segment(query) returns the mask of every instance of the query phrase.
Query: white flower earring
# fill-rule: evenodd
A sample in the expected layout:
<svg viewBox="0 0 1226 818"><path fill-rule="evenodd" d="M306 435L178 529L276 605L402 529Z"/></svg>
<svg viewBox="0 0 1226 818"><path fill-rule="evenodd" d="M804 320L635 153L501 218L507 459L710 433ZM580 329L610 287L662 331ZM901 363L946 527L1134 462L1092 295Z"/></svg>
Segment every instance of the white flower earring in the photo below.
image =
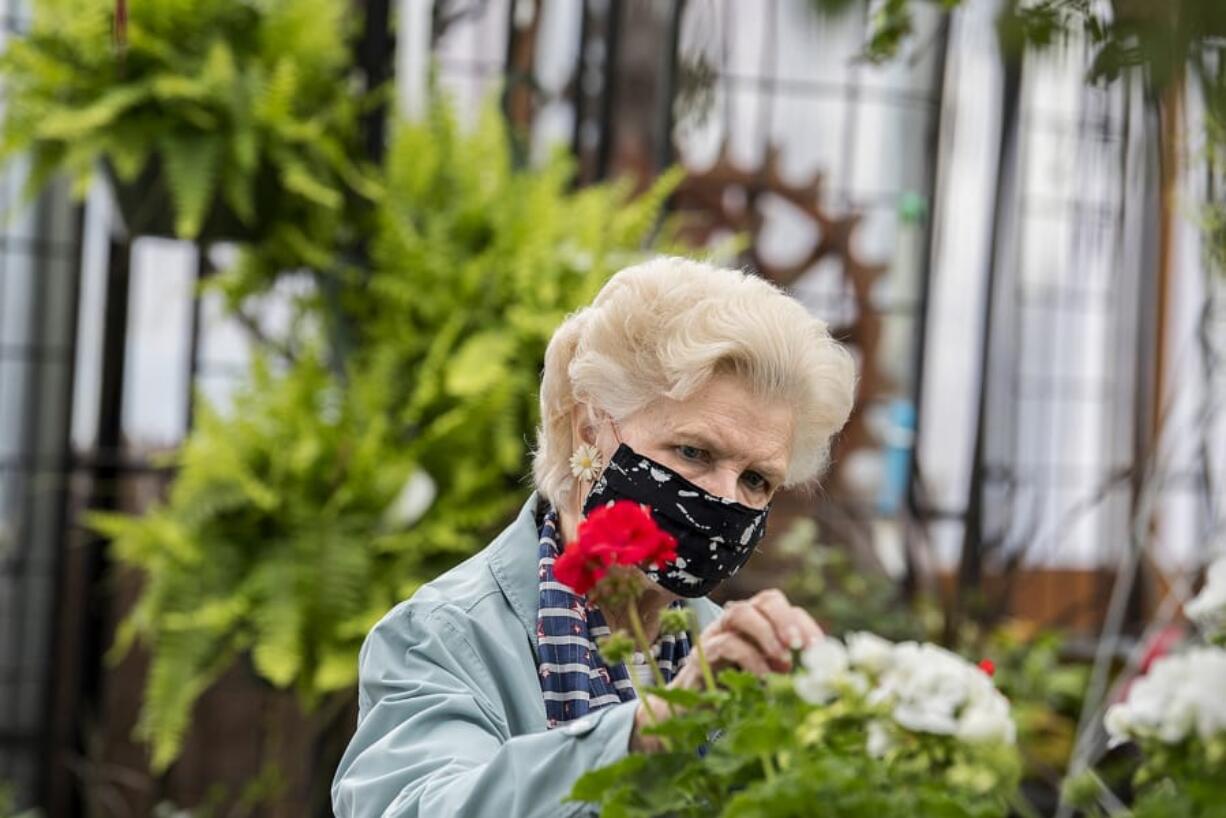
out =
<svg viewBox="0 0 1226 818"><path fill-rule="evenodd" d="M602 465L602 457L600 451L593 445L585 443L578 446L571 456L569 462L573 476L584 481L592 482L600 472Z"/></svg>

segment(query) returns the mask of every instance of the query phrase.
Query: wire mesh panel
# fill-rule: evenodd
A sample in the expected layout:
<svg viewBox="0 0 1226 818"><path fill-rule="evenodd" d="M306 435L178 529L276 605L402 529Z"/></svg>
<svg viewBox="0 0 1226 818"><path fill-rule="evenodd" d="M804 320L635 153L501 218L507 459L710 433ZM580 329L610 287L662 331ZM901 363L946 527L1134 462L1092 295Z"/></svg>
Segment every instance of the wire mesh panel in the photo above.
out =
<svg viewBox="0 0 1226 818"><path fill-rule="evenodd" d="M1009 513L1011 529L999 533L1002 549L1028 551L1027 559L1049 565L1096 565L1120 543L1131 487L1126 477L1134 455L1134 395L1138 368L1135 358L1148 350L1128 347L1138 330L1136 297L1141 269L1141 249L1124 234L1124 202L1145 198L1136 174L1126 175L1129 105L1122 89L1086 89L1069 63L1080 65L1085 56L1077 51L1068 60L1032 59L1027 65L1021 124L1023 137L1014 258L1002 260L1002 266L1016 271L1004 295L1014 314L1004 322L1011 327L1012 366L988 384L1013 411L1007 473L992 475L994 486L1010 485L995 505ZM1078 515L1073 508L1095 498L1094 508ZM999 431L1009 427L1002 412L991 423Z"/></svg>
<svg viewBox="0 0 1226 818"><path fill-rule="evenodd" d="M49 739L52 655L57 611L56 592L63 537L64 504L71 465L67 442L72 389L79 247L76 238L76 214L61 191L45 196L31 208L19 207L23 170L19 163L0 176L0 210L18 209L19 215L6 224L0 237L0 784L14 787L18 805L31 803L41 785Z"/></svg>
<svg viewBox="0 0 1226 818"><path fill-rule="evenodd" d="M919 383L917 349L922 347L922 318L927 281L928 212L935 178L940 101L946 50L946 30L940 15L920 12L916 47L896 63L878 67L859 59L865 35L865 17L855 12L833 17L819 15L810 3L772 0L756 15L739 14L730 2L687 3L679 41L681 73L712 77L707 102L682 113L675 132L678 156L696 184L715 183L720 196L707 199L727 229L747 229L753 239L747 262L762 274L787 287L855 351L859 359L860 388L853 416L839 443L834 473L826 478L827 495L861 523L835 534L844 541L864 538L890 568L902 570L896 537L887 542L868 532L874 518L895 518L904 502Z"/></svg>

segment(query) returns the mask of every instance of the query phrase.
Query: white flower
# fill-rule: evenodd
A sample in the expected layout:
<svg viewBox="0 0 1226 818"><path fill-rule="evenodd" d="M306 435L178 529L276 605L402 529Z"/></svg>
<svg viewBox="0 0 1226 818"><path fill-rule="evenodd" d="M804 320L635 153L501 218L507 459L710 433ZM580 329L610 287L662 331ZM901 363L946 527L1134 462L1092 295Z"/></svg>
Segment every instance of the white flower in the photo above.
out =
<svg viewBox="0 0 1226 818"><path fill-rule="evenodd" d="M892 661L894 644L870 632L856 632L847 635L846 642L851 665L856 668L867 672L875 676L880 674L888 668Z"/></svg>
<svg viewBox="0 0 1226 818"><path fill-rule="evenodd" d="M870 685L869 679L863 674L855 671L848 671L841 677L840 682L845 690L854 691L856 694L863 695L869 691Z"/></svg>
<svg viewBox="0 0 1226 818"><path fill-rule="evenodd" d="M992 741L1014 743L1016 736L1016 728L1010 716L1008 701L993 689L993 695L974 696L960 714L958 727L956 734L959 739L968 742L985 742Z"/></svg>
<svg viewBox="0 0 1226 818"><path fill-rule="evenodd" d="M811 704L825 704L837 698L841 684L846 684L849 667L849 660L847 652L841 642L833 638L824 638L814 643L803 652L801 659L803 670L795 676L793 681L796 692L800 697Z"/></svg>
<svg viewBox="0 0 1226 818"><path fill-rule="evenodd" d="M1197 596L1185 605L1185 613L1210 638L1220 635L1226 634L1226 557L1221 557L1209 567L1205 586Z"/></svg>
<svg viewBox="0 0 1226 818"><path fill-rule="evenodd" d="M1176 744L1194 735L1205 741L1226 734L1226 697L1222 694L1226 681L1226 649L1202 647L1160 659L1154 663L1147 674L1134 682L1125 701L1112 706L1105 715L1104 723L1113 744L1132 739L1150 739L1169 744Z"/></svg>
<svg viewBox="0 0 1226 818"><path fill-rule="evenodd" d="M897 723L911 731L955 736L969 742L994 740L1012 743L1016 736L1007 701L994 687L990 677L977 667L951 652L935 645L910 642L897 645L894 650L894 662L882 675L878 689L872 696L877 700L893 704L892 716Z"/></svg>
<svg viewBox="0 0 1226 818"><path fill-rule="evenodd" d="M1104 726L1110 738L1109 746L1113 747L1126 741L1132 730L1132 715L1127 705L1123 703L1118 703L1110 706L1104 716Z"/></svg>
<svg viewBox="0 0 1226 818"><path fill-rule="evenodd" d="M1007 700L994 687L990 677L977 666L936 645L911 642L895 644L870 633L854 633L847 636L847 647L831 637L814 644L802 654L802 670L793 678L796 691L807 703L826 705L848 690L866 695L868 704L885 707L896 725L913 732L954 736L963 742L1015 742L1016 732ZM870 755L881 758L892 745L890 730L886 723L874 721L868 725L867 748Z"/></svg>
<svg viewBox="0 0 1226 818"><path fill-rule="evenodd" d="M894 743L885 724L879 720L868 723L866 749L869 755L875 758L881 758L893 748Z"/></svg>
<svg viewBox="0 0 1226 818"><path fill-rule="evenodd" d="M601 464L601 453L596 447L589 444L582 444L575 449L569 460L572 475L579 479L590 482L594 480L599 473Z"/></svg>
<svg viewBox="0 0 1226 818"><path fill-rule="evenodd" d="M880 690L885 700L893 702L893 717L902 726L912 731L951 735L957 731L957 712L968 696L966 675L961 668L962 660L951 653L934 645L909 642L897 645L894 652L894 663L882 677Z"/></svg>

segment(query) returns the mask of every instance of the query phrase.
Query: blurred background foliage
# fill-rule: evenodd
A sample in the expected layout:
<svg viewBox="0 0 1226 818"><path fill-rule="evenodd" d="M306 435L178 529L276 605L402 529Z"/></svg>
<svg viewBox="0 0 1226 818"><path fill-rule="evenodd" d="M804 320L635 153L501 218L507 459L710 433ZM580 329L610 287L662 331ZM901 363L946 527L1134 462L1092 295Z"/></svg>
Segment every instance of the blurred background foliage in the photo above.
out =
<svg viewBox="0 0 1226 818"><path fill-rule="evenodd" d="M921 595L910 596L895 582L879 571L866 570L855 562L848 550L840 544L822 542L816 522L804 517L793 522L789 530L782 534L773 546L789 567L784 591L795 603L809 610L827 631L838 635L866 629L893 641L938 639L944 630L944 619L938 601Z"/></svg>

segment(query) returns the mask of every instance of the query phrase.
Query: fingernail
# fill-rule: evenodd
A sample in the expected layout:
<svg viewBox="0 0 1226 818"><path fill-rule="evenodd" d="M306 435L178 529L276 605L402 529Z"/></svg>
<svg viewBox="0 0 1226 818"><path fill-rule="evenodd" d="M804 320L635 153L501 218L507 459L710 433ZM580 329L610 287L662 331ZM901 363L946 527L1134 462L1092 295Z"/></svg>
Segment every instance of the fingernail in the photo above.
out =
<svg viewBox="0 0 1226 818"><path fill-rule="evenodd" d="M791 628L788 632L789 638L789 643L792 650L798 650L802 648L804 644L799 630L795 628Z"/></svg>

